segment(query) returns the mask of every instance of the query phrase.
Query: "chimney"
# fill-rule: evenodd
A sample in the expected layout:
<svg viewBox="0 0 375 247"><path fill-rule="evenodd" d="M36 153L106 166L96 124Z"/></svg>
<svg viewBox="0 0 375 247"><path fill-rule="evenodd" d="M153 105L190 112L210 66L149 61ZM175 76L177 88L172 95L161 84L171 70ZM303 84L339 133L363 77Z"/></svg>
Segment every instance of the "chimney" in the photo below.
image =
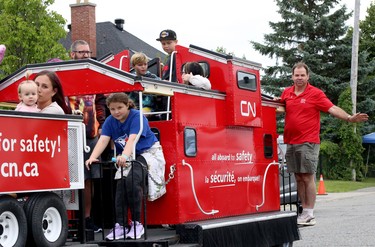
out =
<svg viewBox="0 0 375 247"><path fill-rule="evenodd" d="M96 4L90 2L86 0L81 2L77 0L77 4L70 4L71 10L71 39L73 43L76 40L84 40L89 43L92 52L92 57L97 57L96 48L96 27L95 10Z"/></svg>
<svg viewBox="0 0 375 247"><path fill-rule="evenodd" d="M125 21L123 20L125 19L115 19L115 23L116 27L117 28L122 31L123 31L123 25Z"/></svg>

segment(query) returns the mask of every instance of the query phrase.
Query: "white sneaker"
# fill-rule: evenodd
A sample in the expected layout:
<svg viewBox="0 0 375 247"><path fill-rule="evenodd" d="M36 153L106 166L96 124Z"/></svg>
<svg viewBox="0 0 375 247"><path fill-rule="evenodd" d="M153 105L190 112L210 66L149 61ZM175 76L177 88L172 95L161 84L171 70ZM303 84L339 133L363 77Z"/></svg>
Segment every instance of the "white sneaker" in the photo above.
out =
<svg viewBox="0 0 375 247"><path fill-rule="evenodd" d="M112 228L108 235L107 235L105 239L111 241L115 240L114 239L118 240L120 239L124 239L124 234L126 239L126 234L127 228L120 225L121 224L116 223L114 228ZM125 232L124 230L125 228Z"/></svg>
<svg viewBox="0 0 375 247"><path fill-rule="evenodd" d="M300 214L297 218L297 224L299 225L308 226L312 226L316 224L316 221L314 216L311 216L305 213Z"/></svg>
<svg viewBox="0 0 375 247"><path fill-rule="evenodd" d="M127 235L128 238L135 239L139 239L143 236L144 232L144 228L142 224L137 221L132 221L131 223L131 227L129 233Z"/></svg>

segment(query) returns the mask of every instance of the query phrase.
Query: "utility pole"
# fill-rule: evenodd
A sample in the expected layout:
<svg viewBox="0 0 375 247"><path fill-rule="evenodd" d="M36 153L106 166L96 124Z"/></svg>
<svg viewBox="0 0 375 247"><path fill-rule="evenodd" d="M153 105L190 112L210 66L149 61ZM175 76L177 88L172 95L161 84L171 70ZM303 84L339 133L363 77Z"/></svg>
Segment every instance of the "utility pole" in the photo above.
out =
<svg viewBox="0 0 375 247"><path fill-rule="evenodd" d="M353 32L352 47L351 71L350 83L351 91L351 97L353 106L352 107L352 114L356 114L356 102L357 92L358 70L358 57L359 35L359 27L360 5L360 0L355 0L354 22Z"/></svg>
<svg viewBox="0 0 375 247"><path fill-rule="evenodd" d="M358 70L358 57L359 35L359 27L360 5L360 0L355 0L354 19L353 35L352 44L352 50L351 71L350 85L351 89L352 109L352 115L356 114L356 102L357 92ZM351 168L352 166L352 180L356 182L356 172L354 167L353 166L353 162L351 159L350 164ZM356 127L354 124L354 133L356 133Z"/></svg>

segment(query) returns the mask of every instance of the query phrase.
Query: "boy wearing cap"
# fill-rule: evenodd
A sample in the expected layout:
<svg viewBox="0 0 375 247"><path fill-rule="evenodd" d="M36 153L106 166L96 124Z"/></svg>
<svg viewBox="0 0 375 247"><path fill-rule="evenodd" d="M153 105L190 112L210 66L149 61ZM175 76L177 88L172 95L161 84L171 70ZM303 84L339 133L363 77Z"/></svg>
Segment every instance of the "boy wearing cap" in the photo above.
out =
<svg viewBox="0 0 375 247"><path fill-rule="evenodd" d="M159 36L156 40L161 42L162 47L165 52L169 54L168 55L166 59L167 62L164 65L162 71L162 79L174 82L177 82L176 77L176 69L175 56L171 54L175 51L175 46L176 46L178 42L176 33L172 30L168 29L161 31L161 32ZM172 69L172 76L170 76L171 72L171 67Z"/></svg>

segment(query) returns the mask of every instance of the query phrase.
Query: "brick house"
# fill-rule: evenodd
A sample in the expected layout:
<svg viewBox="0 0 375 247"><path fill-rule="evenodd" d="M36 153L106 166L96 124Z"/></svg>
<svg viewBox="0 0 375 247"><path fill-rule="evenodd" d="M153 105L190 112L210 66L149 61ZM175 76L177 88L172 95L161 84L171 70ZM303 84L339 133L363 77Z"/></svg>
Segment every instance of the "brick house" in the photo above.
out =
<svg viewBox="0 0 375 247"><path fill-rule="evenodd" d="M113 24L111 21L96 23L95 12L96 4L86 1L82 1L83 3L70 4L71 10L71 24L67 26L69 30L65 39L60 41L68 51L73 40L82 39L88 42L93 53L92 57L99 60L111 53L116 54L127 49L133 53L138 51L146 54L150 58L160 57L162 60L166 57L165 53L153 47L125 30L124 30L123 26L125 22L123 19L116 19Z"/></svg>

